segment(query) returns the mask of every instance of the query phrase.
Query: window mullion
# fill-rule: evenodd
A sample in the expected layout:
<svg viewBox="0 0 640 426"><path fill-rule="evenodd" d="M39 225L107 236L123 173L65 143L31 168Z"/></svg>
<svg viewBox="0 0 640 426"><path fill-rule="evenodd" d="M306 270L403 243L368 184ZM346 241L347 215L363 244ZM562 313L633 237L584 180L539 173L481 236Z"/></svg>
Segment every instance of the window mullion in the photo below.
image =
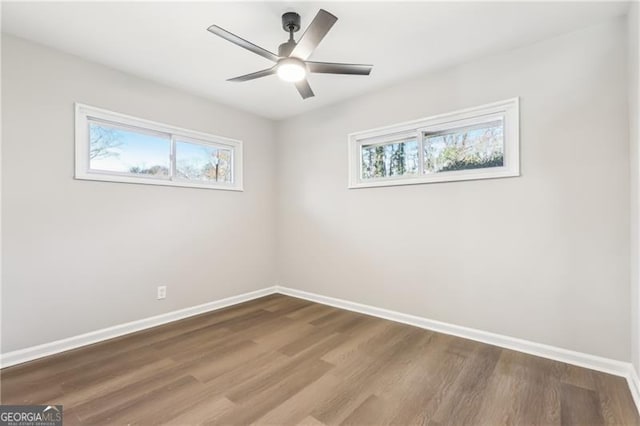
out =
<svg viewBox="0 0 640 426"><path fill-rule="evenodd" d="M175 135L171 134L171 143L170 164L170 174L169 178L173 181L175 179L176 169L176 146Z"/></svg>
<svg viewBox="0 0 640 426"><path fill-rule="evenodd" d="M418 142L418 150L419 148L418 159L419 159L418 176L424 176L424 132L418 128L416 137Z"/></svg>

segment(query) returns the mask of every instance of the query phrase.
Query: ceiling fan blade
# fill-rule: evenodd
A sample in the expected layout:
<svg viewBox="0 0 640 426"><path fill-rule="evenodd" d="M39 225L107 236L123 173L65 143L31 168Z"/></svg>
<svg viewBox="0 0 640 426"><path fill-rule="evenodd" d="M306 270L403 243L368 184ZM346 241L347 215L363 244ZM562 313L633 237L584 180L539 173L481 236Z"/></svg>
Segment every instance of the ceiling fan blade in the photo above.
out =
<svg viewBox="0 0 640 426"><path fill-rule="evenodd" d="M305 60L310 56L337 20L338 18L325 10L321 9L320 10L299 40L298 41L296 46L291 53L290 56L296 57Z"/></svg>
<svg viewBox="0 0 640 426"><path fill-rule="evenodd" d="M273 53L246 40L232 33L227 31L220 27L216 25L211 25L207 30L212 33L221 37L237 45L261 56L274 62L278 61L279 57Z"/></svg>
<svg viewBox="0 0 640 426"><path fill-rule="evenodd" d="M374 65L356 64L335 63L321 62L315 62L307 61L306 63L310 72L315 73L343 74L356 75L369 75Z"/></svg>
<svg viewBox="0 0 640 426"><path fill-rule="evenodd" d="M251 80L271 75L276 73L276 67L274 67L267 69L248 74L229 79L226 81L235 82L242 82Z"/></svg>
<svg viewBox="0 0 640 426"><path fill-rule="evenodd" d="M295 83L296 87L303 99L306 99L314 96L314 94L307 80L305 79Z"/></svg>

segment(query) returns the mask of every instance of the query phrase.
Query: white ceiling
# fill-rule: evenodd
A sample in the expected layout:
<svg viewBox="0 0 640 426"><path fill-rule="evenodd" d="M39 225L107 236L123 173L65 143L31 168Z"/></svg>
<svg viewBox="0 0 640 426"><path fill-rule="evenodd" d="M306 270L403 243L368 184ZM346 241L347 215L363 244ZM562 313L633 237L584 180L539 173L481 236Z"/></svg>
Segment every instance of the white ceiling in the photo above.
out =
<svg viewBox="0 0 640 426"><path fill-rule="evenodd" d="M626 13L628 2L601 2L533 3L511 2L488 3L474 2L415 2L411 3L389 2L259 2L222 3L218 2L47 2L2 2L2 31L65 51L140 76L189 91L269 118L280 119L386 86L411 76L519 46L584 27ZM273 76L245 83L229 83L225 79L270 67L270 62L207 32L206 27L216 24L275 53L288 36L281 28L280 17L284 11L295 11L301 14L304 29L320 7L338 16L339 20L310 59L317 61L367 63L375 64L371 77L312 74L309 79L316 98L302 100L293 86Z"/></svg>

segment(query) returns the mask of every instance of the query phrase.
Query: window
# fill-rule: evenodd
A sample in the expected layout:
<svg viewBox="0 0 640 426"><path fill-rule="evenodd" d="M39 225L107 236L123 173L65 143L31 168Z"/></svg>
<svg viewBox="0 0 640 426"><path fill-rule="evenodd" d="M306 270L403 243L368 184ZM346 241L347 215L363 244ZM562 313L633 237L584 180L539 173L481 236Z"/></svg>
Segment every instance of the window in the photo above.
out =
<svg viewBox="0 0 640 426"><path fill-rule="evenodd" d="M362 179L370 179L378 177L392 177L417 176L419 171L419 150L417 138L407 138L409 139L373 144L363 145L361 150L362 164Z"/></svg>
<svg viewBox="0 0 640 426"><path fill-rule="evenodd" d="M112 112L76 103L76 154L75 177L77 179L221 189L234 190L242 190L242 143L239 141L174 127Z"/></svg>
<svg viewBox="0 0 640 426"><path fill-rule="evenodd" d="M378 129L354 133L349 136L349 187L353 188L410 184L519 176L519 159L518 98Z"/></svg>

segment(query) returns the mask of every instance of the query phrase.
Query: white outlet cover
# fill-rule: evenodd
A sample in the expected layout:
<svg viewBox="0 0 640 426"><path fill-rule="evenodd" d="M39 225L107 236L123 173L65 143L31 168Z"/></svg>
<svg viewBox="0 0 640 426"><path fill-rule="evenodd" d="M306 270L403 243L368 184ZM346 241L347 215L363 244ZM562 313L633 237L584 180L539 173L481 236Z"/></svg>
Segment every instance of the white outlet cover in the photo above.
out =
<svg viewBox="0 0 640 426"><path fill-rule="evenodd" d="M157 298L158 300L167 298L166 297L166 286L161 286L157 287Z"/></svg>

